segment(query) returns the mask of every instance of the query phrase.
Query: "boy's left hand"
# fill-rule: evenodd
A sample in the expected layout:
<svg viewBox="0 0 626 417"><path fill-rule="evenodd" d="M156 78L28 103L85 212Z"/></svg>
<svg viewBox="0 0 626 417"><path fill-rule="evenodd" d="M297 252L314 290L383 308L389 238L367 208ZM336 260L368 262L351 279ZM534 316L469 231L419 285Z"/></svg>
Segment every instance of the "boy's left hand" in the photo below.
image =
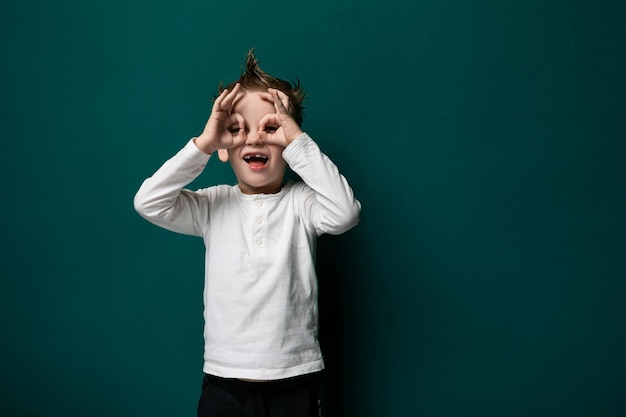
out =
<svg viewBox="0 0 626 417"><path fill-rule="evenodd" d="M286 94L276 89L269 88L267 93L260 93L261 98L274 104L277 113L265 115L259 123L259 128L264 142L270 144L274 144L286 147L303 132L297 123L288 112L289 100Z"/></svg>

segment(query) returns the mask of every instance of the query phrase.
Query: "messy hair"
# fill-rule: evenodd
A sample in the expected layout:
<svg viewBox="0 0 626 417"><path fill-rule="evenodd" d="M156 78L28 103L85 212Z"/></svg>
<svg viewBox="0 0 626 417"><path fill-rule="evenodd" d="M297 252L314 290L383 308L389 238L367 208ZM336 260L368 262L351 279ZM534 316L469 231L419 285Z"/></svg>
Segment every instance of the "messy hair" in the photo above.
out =
<svg viewBox="0 0 626 417"><path fill-rule="evenodd" d="M232 90L238 82L244 90L260 90L265 91L269 88L273 88L283 92L288 96L290 107L287 109L296 122L301 126L303 119L303 115L305 94L301 86L298 78L293 82L271 76L265 72L259 67L257 59L254 54L254 47L247 52L245 67L242 70L239 80L231 83L225 86L221 82L218 88L218 95L222 93L225 89Z"/></svg>

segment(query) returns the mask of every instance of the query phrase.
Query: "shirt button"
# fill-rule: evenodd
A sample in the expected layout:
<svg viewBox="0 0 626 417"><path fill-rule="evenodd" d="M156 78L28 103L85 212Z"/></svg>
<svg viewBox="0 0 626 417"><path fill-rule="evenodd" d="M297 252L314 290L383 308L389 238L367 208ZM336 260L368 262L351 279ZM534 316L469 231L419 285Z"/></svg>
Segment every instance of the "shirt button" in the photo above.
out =
<svg viewBox="0 0 626 417"><path fill-rule="evenodd" d="M263 201L259 200L255 200L255 204L257 207L261 207L263 205Z"/></svg>
<svg viewBox="0 0 626 417"><path fill-rule="evenodd" d="M262 239L259 237L257 237L254 242L255 242L256 245L261 245L262 243Z"/></svg>
<svg viewBox="0 0 626 417"><path fill-rule="evenodd" d="M257 216L255 219L255 223L257 224L261 224L262 222L262 218L261 216Z"/></svg>

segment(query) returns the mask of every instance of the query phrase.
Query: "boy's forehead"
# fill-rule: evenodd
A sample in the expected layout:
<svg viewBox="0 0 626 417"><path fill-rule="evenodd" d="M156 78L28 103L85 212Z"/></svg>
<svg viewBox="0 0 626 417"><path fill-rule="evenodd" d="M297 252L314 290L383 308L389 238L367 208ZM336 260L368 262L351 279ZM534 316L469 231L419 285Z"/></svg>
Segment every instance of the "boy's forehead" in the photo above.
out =
<svg viewBox="0 0 626 417"><path fill-rule="evenodd" d="M254 112L258 111L269 112L274 112L274 108L273 104L268 101L261 98L262 91L254 90L247 90L235 103L233 109L234 112Z"/></svg>

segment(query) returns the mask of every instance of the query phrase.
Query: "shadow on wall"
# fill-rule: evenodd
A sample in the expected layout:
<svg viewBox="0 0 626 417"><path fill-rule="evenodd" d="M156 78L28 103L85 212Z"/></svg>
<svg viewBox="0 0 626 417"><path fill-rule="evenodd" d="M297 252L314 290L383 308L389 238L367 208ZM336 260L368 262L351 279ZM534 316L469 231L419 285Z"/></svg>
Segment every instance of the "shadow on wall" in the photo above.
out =
<svg viewBox="0 0 626 417"><path fill-rule="evenodd" d="M344 401L344 382L343 373L345 364L343 363L344 351L344 333L345 323L343 293L345 274L347 269L345 257L341 257L342 237L328 237L322 236L320 240L317 252L317 269L319 288L320 341L326 365L324 380L325 413L327 417L337 417L343 415Z"/></svg>

